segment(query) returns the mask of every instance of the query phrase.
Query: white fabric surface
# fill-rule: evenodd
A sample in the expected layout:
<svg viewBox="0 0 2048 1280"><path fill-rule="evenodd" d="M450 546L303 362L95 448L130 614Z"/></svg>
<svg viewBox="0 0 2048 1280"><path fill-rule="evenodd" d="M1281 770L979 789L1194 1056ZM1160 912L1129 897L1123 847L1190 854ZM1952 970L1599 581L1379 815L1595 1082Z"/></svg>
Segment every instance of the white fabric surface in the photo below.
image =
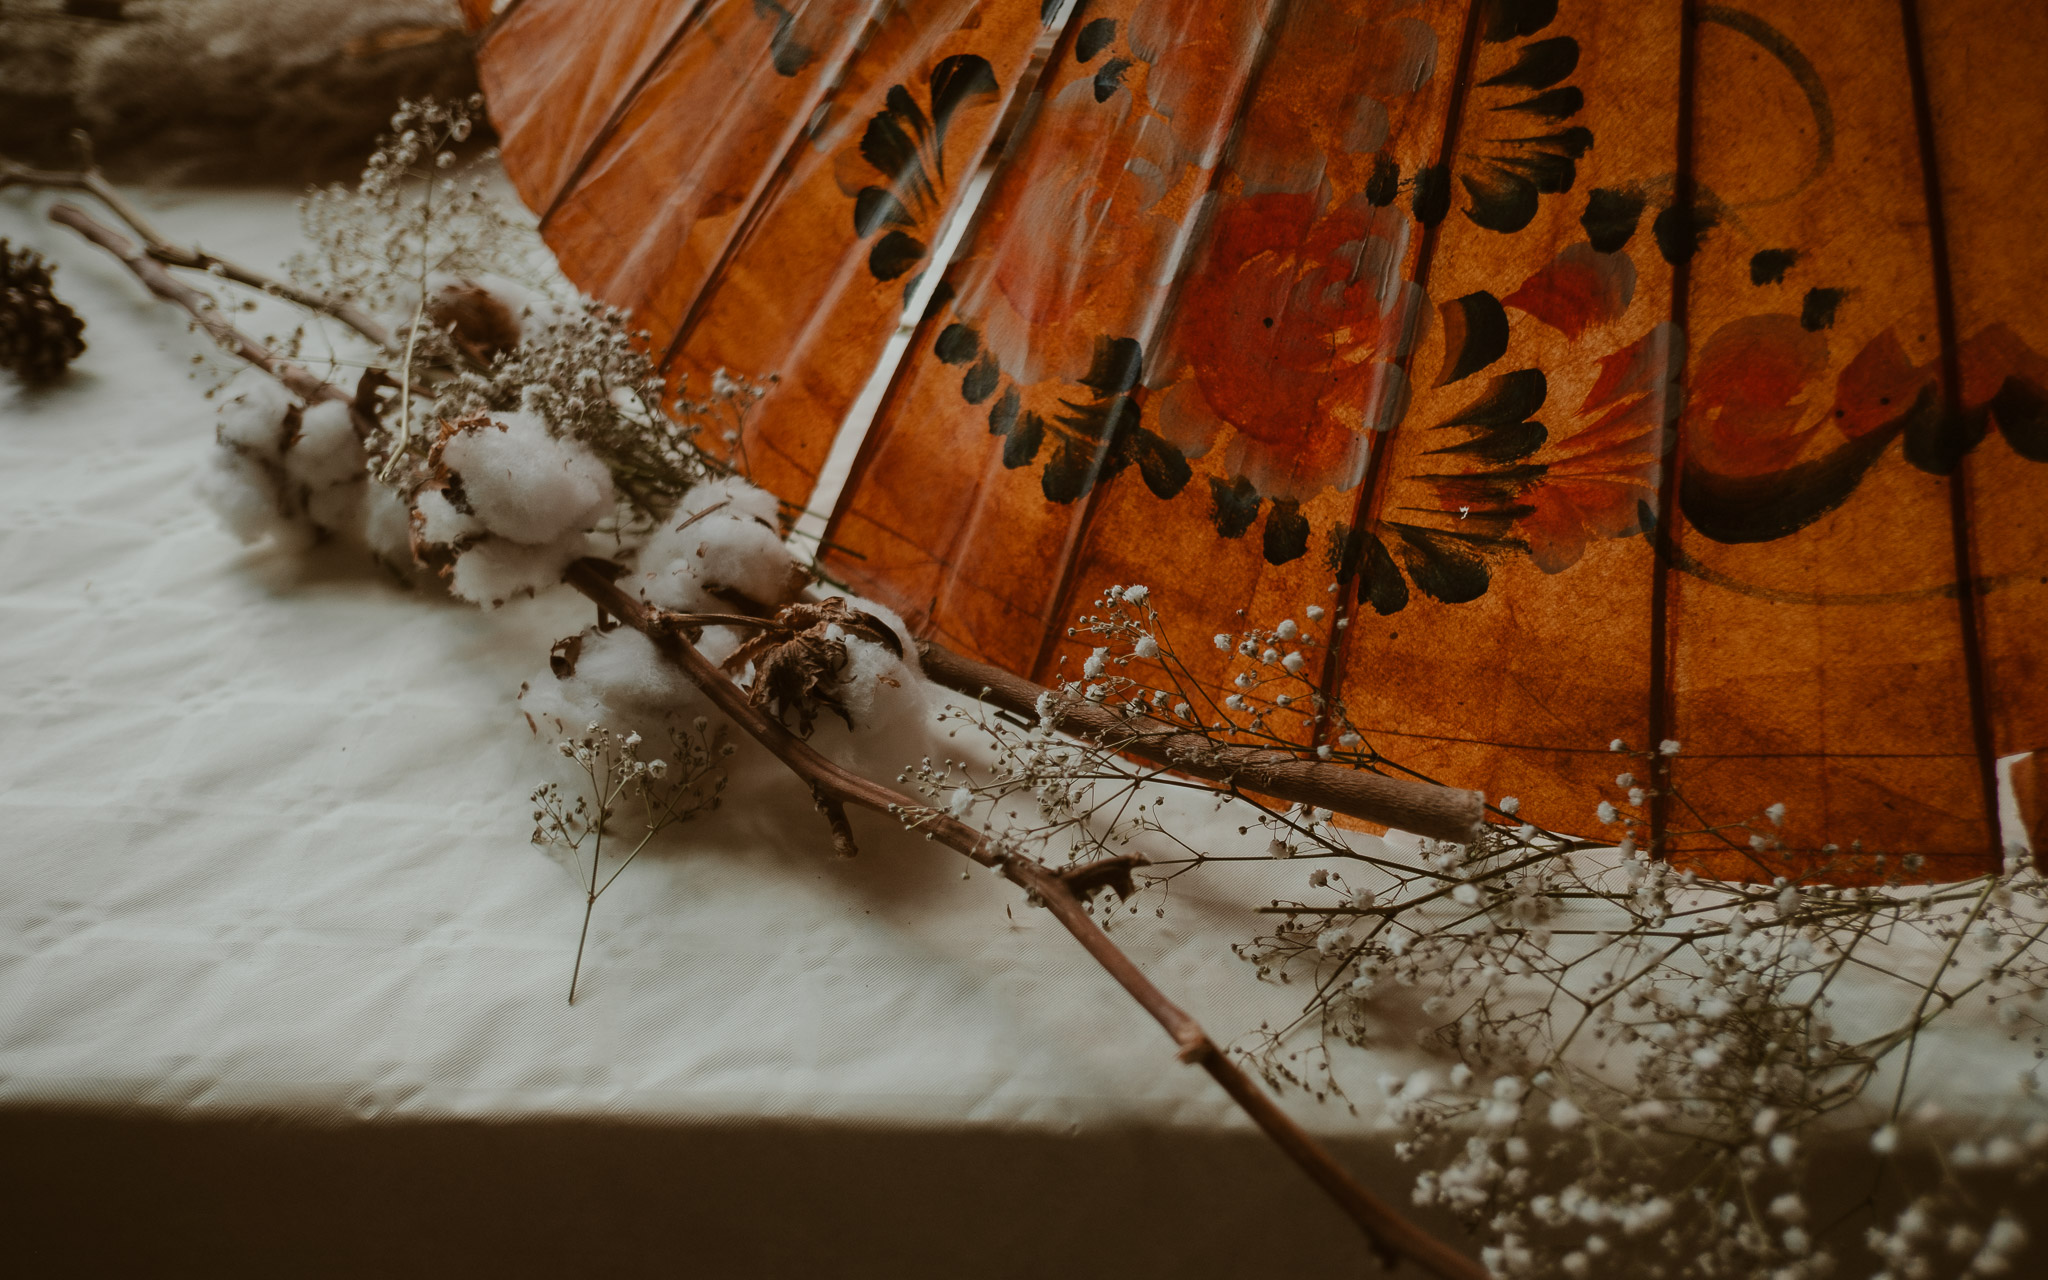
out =
<svg viewBox="0 0 2048 1280"><path fill-rule="evenodd" d="M666 1274L1214 1274L1357 1263L1364 1254L1344 1223L1255 1137L1206 1076L1173 1063L1170 1043L1044 913L1025 909L1009 887L871 816L855 816L863 856L840 864L801 792L742 787L719 819L683 828L599 902L577 1006L563 1003L583 900L564 866L528 844L530 788L569 776L520 714L514 695L589 611L567 592L489 613L404 590L349 557L241 549L192 492L213 420L191 361L206 346L112 261L39 218L45 200L0 202L0 233L59 261L58 288L87 316L90 350L66 384L34 394L0 380L0 1125L18 1161L6 1194L36 1275L129 1267L222 1274L575 1273L589 1267ZM1227 946L1258 931L1245 904L1286 890L1218 876L1119 931L1126 948L1221 1041L1296 1009L1294 990L1260 985ZM145 198L166 229L263 266L282 260L297 237L289 194L180 192ZM2005 1095L2026 1056L1988 1028L1923 1048L1918 1070L1950 1105ZM1396 1198L1407 1183L1365 1118L1289 1100ZM102 1210L148 1223L149 1240L51 1243ZM382 1223L385 1235L335 1231L350 1214ZM1394 1049L1360 1076L1412 1063Z"/></svg>

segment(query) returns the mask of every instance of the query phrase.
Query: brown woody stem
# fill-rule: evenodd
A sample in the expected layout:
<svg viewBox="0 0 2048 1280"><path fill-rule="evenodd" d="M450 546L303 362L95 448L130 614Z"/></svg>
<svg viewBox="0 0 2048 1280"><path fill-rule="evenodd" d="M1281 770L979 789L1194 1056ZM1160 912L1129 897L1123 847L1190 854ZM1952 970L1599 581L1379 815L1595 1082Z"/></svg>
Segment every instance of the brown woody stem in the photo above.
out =
<svg viewBox="0 0 2048 1280"><path fill-rule="evenodd" d="M296 395L307 401L334 400L350 404L353 398L339 388L326 383L299 364L282 359L229 323L212 298L174 278L164 266L127 238L69 203L59 203L50 209L49 219L72 229L121 260L153 294L184 309L225 351L271 375Z"/></svg>
<svg viewBox="0 0 2048 1280"><path fill-rule="evenodd" d="M564 580L612 616L648 636L718 708L810 785L821 805L854 805L897 817L981 865L998 870L1051 912L1077 941L1171 1036L1183 1061L1199 1064L1276 1144L1357 1224L1374 1250L1389 1267L1406 1258L1445 1280L1486 1280L1484 1269L1412 1223L1361 1185L1210 1039L1197 1022L1156 987L1091 917L1075 887L1094 888L1088 876L1070 876L1023 855L995 847L982 834L951 816L927 809L909 797L838 766L761 709L682 635L678 621L648 606L615 584L616 565L585 559L570 565Z"/></svg>
<svg viewBox="0 0 2048 1280"><path fill-rule="evenodd" d="M1484 796L1481 792L1400 779L1339 765L1304 759L1283 750L1219 745L1206 736L1146 717L1132 719L1097 704L1054 694L1053 728L1134 754L1190 775L1291 802L1311 805L1431 838L1471 843L1484 819ZM926 641L919 646L925 672L938 683L1014 713L1035 716L1038 700L1049 691L1032 681Z"/></svg>
<svg viewBox="0 0 2048 1280"><path fill-rule="evenodd" d="M333 316L387 352L393 348L393 337L382 324L353 304L337 301L262 274L198 248L171 244L93 167L76 170L40 170L0 157L0 190L10 186L79 191L93 196L120 218L143 243L141 251L145 256L170 266L206 272L283 299L310 310Z"/></svg>

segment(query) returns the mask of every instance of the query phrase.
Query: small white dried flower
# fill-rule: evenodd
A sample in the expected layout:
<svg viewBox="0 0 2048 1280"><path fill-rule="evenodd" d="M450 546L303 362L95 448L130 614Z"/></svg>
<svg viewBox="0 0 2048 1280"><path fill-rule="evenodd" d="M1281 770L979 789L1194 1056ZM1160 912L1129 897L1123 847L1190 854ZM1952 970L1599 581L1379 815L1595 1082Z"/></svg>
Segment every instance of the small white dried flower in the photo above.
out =
<svg viewBox="0 0 2048 1280"><path fill-rule="evenodd" d="M1161 651L1157 639L1150 634L1140 635L1134 647L1134 655L1141 659L1153 659L1158 657Z"/></svg>
<svg viewBox="0 0 2048 1280"><path fill-rule="evenodd" d="M1232 645L1232 637L1225 633L1219 633L1212 637L1215 648L1221 651L1229 651Z"/></svg>
<svg viewBox="0 0 2048 1280"><path fill-rule="evenodd" d="M1299 635L1299 629L1296 623L1291 619L1285 619L1275 629L1274 634L1277 639L1284 640L1293 640Z"/></svg>

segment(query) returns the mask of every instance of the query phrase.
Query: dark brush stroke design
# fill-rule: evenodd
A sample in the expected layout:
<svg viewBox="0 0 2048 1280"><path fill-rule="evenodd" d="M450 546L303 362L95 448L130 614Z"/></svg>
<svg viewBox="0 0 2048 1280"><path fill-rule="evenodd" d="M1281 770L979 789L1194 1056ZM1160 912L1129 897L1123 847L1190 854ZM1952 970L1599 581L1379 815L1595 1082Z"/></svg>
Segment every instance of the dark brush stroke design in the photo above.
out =
<svg viewBox="0 0 2048 1280"><path fill-rule="evenodd" d="M1555 19L1558 6L1557 0L1484 0L1484 16L1483 39L1490 43L1500 43L1535 34Z"/></svg>
<svg viewBox="0 0 2048 1280"><path fill-rule="evenodd" d="M1635 191L1615 189L1595 189L1590 192L1586 209L1580 220L1594 249L1604 253L1614 253L1624 248L1636 231L1646 204L1645 196Z"/></svg>
<svg viewBox="0 0 2048 1280"><path fill-rule="evenodd" d="M1788 270L1798 261L1802 254L1796 249L1763 249L1752 256L1749 266L1749 277L1752 284L1758 286L1782 283Z"/></svg>
<svg viewBox="0 0 2048 1280"><path fill-rule="evenodd" d="M1309 520L1300 513L1298 501L1275 498L1268 513L1263 539L1262 554L1268 563L1275 565L1286 564L1306 554L1310 536Z"/></svg>
<svg viewBox="0 0 2048 1280"><path fill-rule="evenodd" d="M1482 596L1490 584L1490 573L1485 562L1465 544L1467 540L1447 532L1401 522L1387 522L1387 527L1397 535L1401 561L1416 589L1431 598L1446 604L1467 603Z"/></svg>
<svg viewBox="0 0 2048 1280"><path fill-rule="evenodd" d="M1817 148L1816 159L1797 184L1781 194L1745 203L1743 207L1759 207L1788 200L1816 182L1833 163L1835 147L1835 123L1826 86L1813 64L1786 35L1760 17L1742 10L1710 5L1698 9L1698 22L1718 24L1750 38L1785 67L1807 100L1815 124Z"/></svg>
<svg viewBox="0 0 2048 1280"><path fill-rule="evenodd" d="M1692 526L1708 538L1726 544L1766 542L1785 537L1804 528L1841 506L1860 483L1866 471L1899 435L1920 419L1940 411L1931 384L1905 414L1810 461L1761 475L1735 476L1718 474L1696 465L1681 469L1678 507Z"/></svg>
<svg viewBox="0 0 2048 1280"><path fill-rule="evenodd" d="M1048 500L1062 504L1075 501L1135 464L1147 488L1161 500L1176 496L1192 479L1192 469L1183 453L1142 425L1142 408L1132 395L1142 371L1142 345L1129 337L1098 337L1090 369L1079 382L1095 394L1090 398L1059 401L1067 412L1057 415L1052 423L1031 427L1032 413L1022 415L1009 443L1021 457L1025 448L1015 433L1028 427L1029 456L1036 457L1039 442L1048 426L1055 428L1056 446L1041 475L1041 489ZM1006 465L1013 449L1006 447Z"/></svg>
<svg viewBox="0 0 2048 1280"><path fill-rule="evenodd" d="M980 405L996 392L1001 377L1001 368L992 354L984 352L962 377L961 396L969 405Z"/></svg>
<svg viewBox="0 0 2048 1280"><path fill-rule="evenodd" d="M1212 523L1222 537L1232 539L1241 537L1256 519L1262 500L1248 478L1239 476L1229 485L1219 478L1211 477L1209 482L1212 500Z"/></svg>
<svg viewBox="0 0 2048 1280"><path fill-rule="evenodd" d="M1384 207L1391 204L1398 195L1400 176L1399 165L1389 156L1381 152L1375 157L1373 171L1364 188L1364 193L1368 203L1375 207Z"/></svg>
<svg viewBox="0 0 2048 1280"><path fill-rule="evenodd" d="M1404 576L1383 542L1372 530L1361 530L1357 541L1364 560L1360 594L1380 616L1385 616L1404 610L1409 600L1409 590Z"/></svg>
<svg viewBox="0 0 2048 1280"><path fill-rule="evenodd" d="M771 63L777 74L785 78L793 77L808 67L816 58L816 50L795 38L796 15L774 0L754 0L754 10L757 17L774 19L776 25L770 40Z"/></svg>
<svg viewBox="0 0 2048 1280"><path fill-rule="evenodd" d="M1934 388L1930 383L1909 413L1904 435L1903 453L1908 462L1924 472L1943 477L1954 475L1965 456L1980 444L1988 432L1988 406L1949 408L1936 400Z"/></svg>
<svg viewBox="0 0 2048 1280"><path fill-rule="evenodd" d="M1096 73L1093 79L1093 95L1097 103L1105 102L1123 87L1124 77L1135 64L1131 59L1117 57L1104 64Z"/></svg>
<svg viewBox="0 0 2048 1280"><path fill-rule="evenodd" d="M1523 146L1523 152L1484 156L1477 174L1461 174L1459 179L1474 203L1464 211L1467 218L1482 228L1506 234L1522 230L1534 219L1541 195L1568 192L1576 180L1576 162L1592 144L1592 133L1582 127L1551 134L1499 140L1502 144Z"/></svg>
<svg viewBox="0 0 2048 1280"><path fill-rule="evenodd" d="M943 150L947 130L956 113L974 100L995 97L999 87L989 62L978 55L962 54L941 59L928 74L929 117L905 85L892 85L885 95L883 109L870 118L858 145L859 154L883 178L883 185L863 187L855 196L853 213L856 236L864 240L886 227L890 228L871 248L867 265L877 281L897 280L926 258L927 242L911 232L924 229L924 219L935 217L941 203L938 191L946 185Z"/></svg>
<svg viewBox="0 0 2048 1280"><path fill-rule="evenodd" d="M974 360L980 351L980 334L970 325L957 321L948 324L941 332L934 344L934 355L943 363L950 365L967 364Z"/></svg>
<svg viewBox="0 0 2048 1280"><path fill-rule="evenodd" d="M1833 327L1839 305L1848 295L1849 291L1841 288L1816 287L1808 290L1803 299L1800 323L1803 328L1810 332Z"/></svg>
<svg viewBox="0 0 2048 1280"><path fill-rule="evenodd" d="M1465 408L1432 429L1443 430L1464 427L1472 429L1467 441L1427 451L1426 456L1449 454L1475 457L1494 464L1510 463L1533 454L1547 441L1547 428L1540 422L1531 420L1547 399L1547 379L1540 369L1516 370L1491 379L1485 392Z"/></svg>
<svg viewBox="0 0 2048 1280"><path fill-rule="evenodd" d="M1579 43L1571 37L1557 37L1532 42L1521 49L1515 64L1506 71L1479 82L1484 87L1507 86L1538 90L1550 87L1569 77L1577 67L1581 53Z"/></svg>
<svg viewBox="0 0 2048 1280"><path fill-rule="evenodd" d="M1492 293L1482 290L1447 302L1439 309L1445 333L1446 364L1436 385L1440 387L1460 380L1492 364L1506 354L1509 338L1509 326L1504 307Z"/></svg>
<svg viewBox="0 0 2048 1280"><path fill-rule="evenodd" d="M1584 92L1575 86L1561 86L1538 94L1528 99L1491 108L1494 112L1515 112L1534 115L1555 121L1566 120L1584 108Z"/></svg>
<svg viewBox="0 0 2048 1280"><path fill-rule="evenodd" d="M1660 212L1652 222L1652 231L1660 252L1668 264L1676 265L1696 255L1707 233L1720 224L1719 208L1702 198L1688 208L1674 205Z"/></svg>
<svg viewBox="0 0 2048 1280"><path fill-rule="evenodd" d="M1075 45L1075 57L1078 62L1087 63L1100 54L1115 38L1118 24L1116 18L1096 18L1085 24L1078 33Z"/></svg>
<svg viewBox="0 0 2048 1280"><path fill-rule="evenodd" d="M1426 227L1435 226L1447 216L1450 207L1451 193L1448 167L1443 165L1429 165L1418 168L1414 176L1411 192L1411 210L1418 223Z"/></svg>
<svg viewBox="0 0 2048 1280"><path fill-rule="evenodd" d="M2048 390L2029 379L2014 374L2006 378L1988 405L1989 411L2008 443L2021 457L2034 462L2048 462Z"/></svg>

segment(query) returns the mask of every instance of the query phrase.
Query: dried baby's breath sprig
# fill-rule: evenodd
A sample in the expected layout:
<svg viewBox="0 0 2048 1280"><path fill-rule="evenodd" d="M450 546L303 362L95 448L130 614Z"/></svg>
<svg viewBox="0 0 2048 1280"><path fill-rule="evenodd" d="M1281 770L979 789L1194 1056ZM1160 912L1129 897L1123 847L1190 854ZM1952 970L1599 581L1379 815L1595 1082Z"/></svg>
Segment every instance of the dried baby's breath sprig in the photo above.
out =
<svg viewBox="0 0 2048 1280"><path fill-rule="evenodd" d="M430 280L439 275L474 278L498 273L538 288L553 274L532 224L512 216L490 190L484 169L463 170L459 151L483 106L480 96L459 102L402 101L354 187L338 183L312 191L301 203L301 221L310 247L290 261L289 275L328 298L357 305L372 314L415 313L423 304Z"/></svg>
<svg viewBox="0 0 2048 1280"><path fill-rule="evenodd" d="M440 413L524 409L539 416L554 432L580 440L604 461L621 493L642 519L664 516L691 487L724 469L706 458L696 446L704 407L680 402L678 414L665 411L666 388L624 312L585 300L556 309L526 325L522 340L483 368L457 373L441 391Z"/></svg>
<svg viewBox="0 0 2048 1280"><path fill-rule="evenodd" d="M1979 1221L2048 1168L2048 1123L2000 1147L1997 1176L1964 1188L1952 1150L1931 1193L1899 1161L1879 1160L1859 1203L1821 1213L1808 1205L1807 1149L1826 1136L1859 1133L1887 1158L1908 1121L1914 1049L1937 1018L1972 1005L2039 1043L2048 897L2028 858L2014 857L2000 873L1950 885L1904 885L1915 861L1831 848L1798 876L1721 881L1652 855L1637 841L1659 763L1681 749L1669 742L1650 753L1615 749L1631 762L1590 816L1620 835L1617 848L1597 850L1530 827L1493 826L1472 846L1424 842L1411 865L1352 881L1320 867L1308 876L1309 896L1269 907L1280 927L1237 948L1264 978L1304 986L1302 1013L1290 1025L1264 1027L1239 1047L1269 1081L1341 1097L1340 1050L1406 1036L1420 1016L1427 1044L1453 1059L1451 1073L1384 1081L1389 1117L1409 1131L1397 1150L1418 1165L1416 1201L1452 1210L1484 1241L1487 1264L1502 1277L1608 1274L1627 1256L1633 1273L1674 1277L1822 1277L1858 1244L1854 1223L1899 1197ZM1674 845L1710 831L1770 854L1785 812L1777 804L1750 819L1669 835ZM2021 1246L2011 1223L1990 1255L1965 1251L1960 1271L1908 1267L1894 1275L1990 1274ZM1337 844L1313 824L1293 823L1289 841L1327 856ZM1869 1244L1883 1259L1919 1237L1872 1229ZM1904 996L1910 1012L1886 1023L1873 1012ZM2038 1111L2030 1072L2018 1103Z"/></svg>
<svg viewBox="0 0 2048 1280"><path fill-rule="evenodd" d="M636 731L620 735L598 723L589 723L583 736L562 740L559 753L574 762L583 777L573 799L566 798L558 784L546 784L532 792L533 844L560 847L574 859L579 880L584 882L586 904L567 1000L573 1005L595 902L663 830L718 808L728 778L722 764L734 751L724 728L699 715L688 727L670 726L670 750L665 757L642 759L643 738ZM611 838L617 862L606 875L606 841ZM616 825L624 820L635 830L628 834L616 834ZM586 876L580 861L587 843L590 863Z"/></svg>

